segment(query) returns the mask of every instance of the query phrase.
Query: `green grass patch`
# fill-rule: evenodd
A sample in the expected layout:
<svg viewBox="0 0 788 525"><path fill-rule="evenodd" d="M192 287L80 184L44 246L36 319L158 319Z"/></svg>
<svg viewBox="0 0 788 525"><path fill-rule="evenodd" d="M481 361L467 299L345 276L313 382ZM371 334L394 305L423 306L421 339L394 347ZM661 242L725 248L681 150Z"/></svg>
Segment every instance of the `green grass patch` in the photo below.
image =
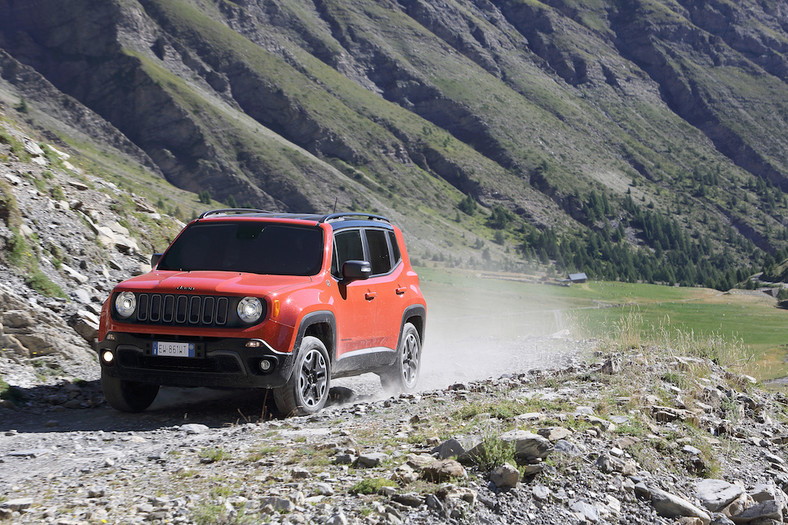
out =
<svg viewBox="0 0 788 525"><path fill-rule="evenodd" d="M44 153L45 158L49 161L50 165L58 168L62 170L66 169L63 159L47 144L40 144L41 149Z"/></svg>
<svg viewBox="0 0 788 525"><path fill-rule="evenodd" d="M283 450L281 446L272 445L268 445L252 451L247 455L246 462L255 462L260 460L266 457L277 453Z"/></svg>
<svg viewBox="0 0 788 525"><path fill-rule="evenodd" d="M33 352L34 356L30 361L34 368L36 376L38 379L43 381L50 377L61 375L63 371L61 367L58 363L50 361L46 358L34 355L37 353Z"/></svg>
<svg viewBox="0 0 788 525"><path fill-rule="evenodd" d="M67 298L67 295L60 286L50 280L44 273L39 270L35 270L29 275L25 277L25 283L30 287L43 295L51 297Z"/></svg>
<svg viewBox="0 0 788 525"><path fill-rule="evenodd" d="M230 496L236 494L238 490L238 486L228 485L222 484L223 480L217 479L217 485L211 488L210 493L211 497L215 498L219 498L221 497L225 498Z"/></svg>
<svg viewBox="0 0 788 525"><path fill-rule="evenodd" d="M200 460L208 463L225 460L230 458L230 453L221 448L217 447L210 447L202 449L197 456L201 459Z"/></svg>
<svg viewBox="0 0 788 525"><path fill-rule="evenodd" d="M286 464L291 465L301 465L307 467L325 467L332 464L333 451L329 449L316 450L308 447L300 447L292 452L291 456L287 459Z"/></svg>
<svg viewBox="0 0 788 525"><path fill-rule="evenodd" d="M50 195L53 199L57 200L62 201L66 200L66 196L62 188L62 186L58 185L53 185L49 190Z"/></svg>
<svg viewBox="0 0 788 525"><path fill-rule="evenodd" d="M481 403L466 404L456 411L454 415L459 419L466 420L482 415L505 420L512 418L527 411L525 407L517 401L504 399L503 400Z"/></svg>
<svg viewBox="0 0 788 525"><path fill-rule="evenodd" d="M651 433L650 429L642 420L633 418L624 423L616 425L615 433L622 435L642 438Z"/></svg>
<svg viewBox="0 0 788 525"><path fill-rule="evenodd" d="M173 475L179 479L188 479L192 478L199 477L199 473L197 470L189 469L183 469L178 471Z"/></svg>
<svg viewBox="0 0 788 525"><path fill-rule="evenodd" d="M246 516L242 513L233 516L224 505L211 503L200 503L194 511L192 518L197 525L222 525L249 524L259 522L259 520L255 520L250 516Z"/></svg>
<svg viewBox="0 0 788 525"><path fill-rule="evenodd" d="M13 232L8 244L7 259L10 264L20 269L26 273L31 273L38 268L38 264L34 251L24 236L20 232L12 230Z"/></svg>
<svg viewBox="0 0 788 525"><path fill-rule="evenodd" d="M6 259L9 264L18 268L25 276L25 280L26 284L43 295L51 297L55 297L66 298L67 296L60 286L51 281L39 268L35 252L25 237L17 230L12 230L12 236L8 243L8 249L6 253Z"/></svg>
<svg viewBox="0 0 788 525"><path fill-rule="evenodd" d="M406 443L413 445L419 445L427 442L429 438L432 434L428 435L427 433L419 431L420 432L415 432L409 433L406 439Z"/></svg>
<svg viewBox="0 0 788 525"><path fill-rule="evenodd" d="M19 140L6 130L0 127L0 143L9 145L13 154L23 162L27 162L30 160L30 156L24 148L23 142Z"/></svg>
<svg viewBox="0 0 788 525"><path fill-rule="evenodd" d="M350 492L354 494L365 494L369 495L374 494L380 494L384 487L397 487L397 484L393 481L389 479L378 477L365 479L355 484L350 488Z"/></svg>

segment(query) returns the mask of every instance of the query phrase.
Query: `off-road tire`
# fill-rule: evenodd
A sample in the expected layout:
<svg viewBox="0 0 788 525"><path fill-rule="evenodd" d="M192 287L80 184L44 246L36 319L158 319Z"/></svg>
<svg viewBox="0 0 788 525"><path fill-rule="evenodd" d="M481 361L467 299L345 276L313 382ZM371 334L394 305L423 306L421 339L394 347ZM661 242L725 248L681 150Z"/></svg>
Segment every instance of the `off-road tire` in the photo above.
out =
<svg viewBox="0 0 788 525"><path fill-rule="evenodd" d="M414 325L410 323L404 324L397 351L396 362L389 368L379 374L382 387L385 391L393 393L406 392L413 392L418 382L422 355L422 348L420 336Z"/></svg>
<svg viewBox="0 0 788 525"><path fill-rule="evenodd" d="M117 410L124 412L140 412L145 410L152 404L158 393L159 389L159 384L127 381L107 375L102 369L101 378L101 384L105 399L110 406Z"/></svg>
<svg viewBox="0 0 788 525"><path fill-rule="evenodd" d="M283 416L313 414L321 410L326 404L330 387L330 360L324 344L320 339L310 336L305 336L302 341L292 374L287 384L282 387L274 389L274 400L277 408Z"/></svg>

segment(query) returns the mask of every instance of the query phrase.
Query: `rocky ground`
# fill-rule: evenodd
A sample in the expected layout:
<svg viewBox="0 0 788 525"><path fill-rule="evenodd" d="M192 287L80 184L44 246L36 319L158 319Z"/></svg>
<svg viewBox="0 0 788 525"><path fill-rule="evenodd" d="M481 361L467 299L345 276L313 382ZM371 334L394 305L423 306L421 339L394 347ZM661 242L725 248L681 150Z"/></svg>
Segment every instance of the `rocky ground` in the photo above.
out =
<svg viewBox="0 0 788 525"><path fill-rule="evenodd" d="M747 377L733 374L705 359L672 356L666 349L652 348L567 358L554 370L539 370L453 385L444 389L384 399L353 399L351 389L335 387L333 405L317 416L271 420L264 396L172 389L146 414L118 414L103 406L97 384L91 381L25 390L16 405L0 409L0 516L10 522L75 523L531 523L780 523L786 512L784 442L788 440L784 397L758 390Z"/></svg>

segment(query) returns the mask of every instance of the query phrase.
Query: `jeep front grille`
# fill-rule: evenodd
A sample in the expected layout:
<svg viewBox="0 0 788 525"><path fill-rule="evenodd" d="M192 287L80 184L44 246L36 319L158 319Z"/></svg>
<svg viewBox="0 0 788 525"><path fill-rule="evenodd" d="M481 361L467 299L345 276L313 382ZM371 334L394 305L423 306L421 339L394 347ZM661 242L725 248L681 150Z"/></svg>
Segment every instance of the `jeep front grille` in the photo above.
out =
<svg viewBox="0 0 788 525"><path fill-rule="evenodd" d="M135 319L137 323L163 325L221 326L227 326L230 312L230 297L210 296L159 294L151 294L143 293L137 295L137 311Z"/></svg>

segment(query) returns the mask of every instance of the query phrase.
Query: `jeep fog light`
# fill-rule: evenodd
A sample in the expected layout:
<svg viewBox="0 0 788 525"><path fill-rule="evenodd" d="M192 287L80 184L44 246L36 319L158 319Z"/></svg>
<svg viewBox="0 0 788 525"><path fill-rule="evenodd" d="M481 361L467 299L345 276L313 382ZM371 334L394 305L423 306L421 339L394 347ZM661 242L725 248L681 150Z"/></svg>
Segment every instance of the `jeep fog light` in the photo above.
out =
<svg viewBox="0 0 788 525"><path fill-rule="evenodd" d="M115 303L115 310L118 315L123 318L128 318L133 315L136 309L136 297L134 293L126 291L127 292L122 292L116 296Z"/></svg>
<svg viewBox="0 0 788 525"><path fill-rule="evenodd" d="M262 314L263 307L260 299L253 297L245 297L239 301L237 308L237 312L240 319L245 323L251 324L259 320Z"/></svg>
<svg viewBox="0 0 788 525"><path fill-rule="evenodd" d="M114 359L114 356L112 352L108 350L106 350L101 354L102 362L106 365L111 365Z"/></svg>

